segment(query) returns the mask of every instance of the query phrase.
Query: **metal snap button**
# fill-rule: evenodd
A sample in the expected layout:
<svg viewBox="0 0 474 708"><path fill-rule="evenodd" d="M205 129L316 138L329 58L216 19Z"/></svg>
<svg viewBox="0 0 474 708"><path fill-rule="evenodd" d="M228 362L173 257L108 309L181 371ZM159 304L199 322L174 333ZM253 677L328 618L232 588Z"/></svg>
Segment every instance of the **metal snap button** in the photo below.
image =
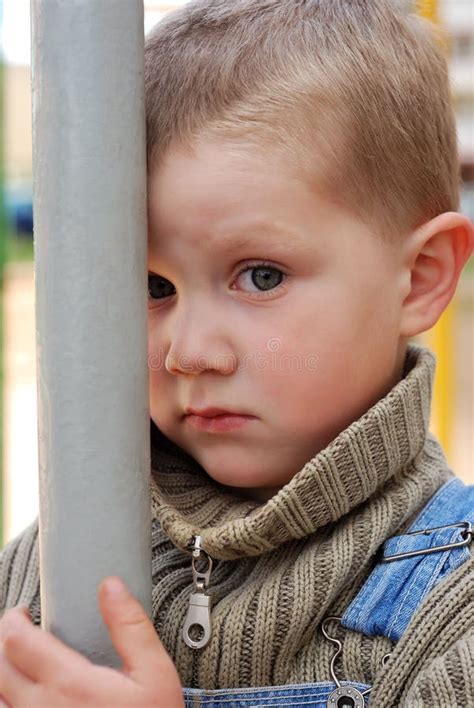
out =
<svg viewBox="0 0 474 708"><path fill-rule="evenodd" d="M353 686L340 686L332 691L328 698L327 704L328 708L364 708L365 706L364 698L361 692Z"/></svg>

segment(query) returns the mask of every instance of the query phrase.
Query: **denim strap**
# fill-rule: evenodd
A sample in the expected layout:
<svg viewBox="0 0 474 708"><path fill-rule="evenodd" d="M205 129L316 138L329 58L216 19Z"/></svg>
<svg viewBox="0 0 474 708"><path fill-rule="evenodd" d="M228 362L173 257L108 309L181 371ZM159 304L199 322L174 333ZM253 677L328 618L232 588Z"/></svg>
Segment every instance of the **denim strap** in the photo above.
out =
<svg viewBox="0 0 474 708"><path fill-rule="evenodd" d="M426 534L407 535L416 531L465 522L474 523L474 485L465 485L460 479L455 477L444 484L430 500L406 533L389 538L383 545L383 558L399 554L459 543L464 545L434 552L377 563L369 577L344 613L341 623L344 627L358 631L370 636L385 636L394 641L398 641L404 632L418 607L430 591L444 578L470 558L469 542L472 538L467 525L433 530Z"/></svg>
<svg viewBox="0 0 474 708"><path fill-rule="evenodd" d="M329 696L337 688L334 682L317 682L274 686L208 690L206 689L183 688L183 695L186 708L277 708L281 706L291 707L302 706L306 708L327 708ZM358 682L340 681L341 688L355 688L362 692L370 686ZM368 703L368 695L364 700L364 706Z"/></svg>

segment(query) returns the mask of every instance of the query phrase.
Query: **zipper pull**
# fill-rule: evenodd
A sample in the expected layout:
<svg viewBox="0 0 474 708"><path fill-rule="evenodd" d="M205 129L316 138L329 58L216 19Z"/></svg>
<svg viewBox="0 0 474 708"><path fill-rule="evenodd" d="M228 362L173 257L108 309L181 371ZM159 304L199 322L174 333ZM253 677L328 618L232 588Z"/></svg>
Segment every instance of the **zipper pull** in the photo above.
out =
<svg viewBox="0 0 474 708"><path fill-rule="evenodd" d="M192 563L193 581L195 590L191 595L189 601L189 605L183 630L183 638L188 647L195 649L201 649L207 645L210 639L212 630L211 627L210 596L205 591L208 586L212 569L212 559L202 548L200 536L193 536L188 546L192 549ZM196 562L202 557L207 563L207 567L204 572L197 571ZM190 632L191 628L195 631L200 631L202 635L198 640L192 638Z"/></svg>

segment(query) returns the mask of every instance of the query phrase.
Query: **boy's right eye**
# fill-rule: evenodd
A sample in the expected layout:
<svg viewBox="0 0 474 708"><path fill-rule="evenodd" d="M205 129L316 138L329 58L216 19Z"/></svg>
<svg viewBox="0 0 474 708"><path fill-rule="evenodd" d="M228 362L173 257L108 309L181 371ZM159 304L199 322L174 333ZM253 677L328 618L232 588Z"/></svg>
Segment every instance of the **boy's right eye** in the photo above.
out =
<svg viewBox="0 0 474 708"><path fill-rule="evenodd" d="M148 288L149 298L152 300L158 300L169 296L175 294L175 289L171 282L165 278L154 274L148 273Z"/></svg>

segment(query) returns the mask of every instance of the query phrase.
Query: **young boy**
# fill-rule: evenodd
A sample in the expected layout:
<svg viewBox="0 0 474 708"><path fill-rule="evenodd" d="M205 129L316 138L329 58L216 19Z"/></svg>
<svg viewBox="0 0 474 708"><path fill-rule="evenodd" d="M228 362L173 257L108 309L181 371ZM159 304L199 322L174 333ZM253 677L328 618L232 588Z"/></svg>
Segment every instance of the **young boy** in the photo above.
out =
<svg viewBox="0 0 474 708"><path fill-rule="evenodd" d="M429 350L409 343L409 338L433 327L453 296L462 269L474 246L474 228L467 218L458 213L459 167L445 61L428 27L392 0L198 0L167 16L148 37L146 51L149 190L149 340L152 465L153 625L125 590L109 595L101 585L100 607L124 666L121 672L93 665L37 626L40 618L36 523L1 552L2 608L28 605L34 624L23 609L9 609L0 623L0 691L7 705L180 706L200 706L360 706L474 706L474 634L473 575L469 547L474 508L472 491L450 471L438 442L427 432L435 361ZM438 532L413 534L440 525Z"/></svg>

